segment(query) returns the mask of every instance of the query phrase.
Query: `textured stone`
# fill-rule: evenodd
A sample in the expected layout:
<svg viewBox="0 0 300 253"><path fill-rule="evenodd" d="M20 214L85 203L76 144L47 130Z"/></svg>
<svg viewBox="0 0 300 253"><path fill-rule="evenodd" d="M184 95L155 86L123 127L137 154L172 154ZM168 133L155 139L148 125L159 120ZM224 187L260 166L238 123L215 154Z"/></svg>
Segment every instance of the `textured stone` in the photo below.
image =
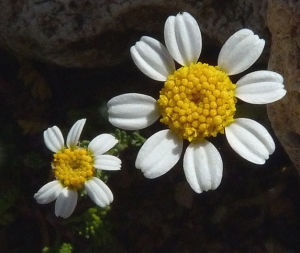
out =
<svg viewBox="0 0 300 253"><path fill-rule="evenodd" d="M300 93L300 1L273 0L269 0L268 5L267 18L268 26L272 35L272 42L271 53L269 61L269 68L282 74L285 79L284 83L287 90L287 95L281 100L275 103L268 105L268 114L275 132L287 153L299 171L300 172Z"/></svg>
<svg viewBox="0 0 300 253"><path fill-rule="evenodd" d="M143 35L153 35L159 39L163 39L163 26L166 19L169 15L174 15L181 11L188 11L196 18L199 23L208 45L219 47L232 33L243 27L250 28L268 41L268 32L265 21L266 11L266 0L259 1L255 0L236 0L232 1L208 0L172 0L152 0L146 1L140 0L29 0L0 0L0 46L13 52L17 55L65 67L97 67L114 65L122 61L129 53L129 48ZM268 51L264 51L264 56L268 55ZM265 56L260 60L266 60Z"/></svg>

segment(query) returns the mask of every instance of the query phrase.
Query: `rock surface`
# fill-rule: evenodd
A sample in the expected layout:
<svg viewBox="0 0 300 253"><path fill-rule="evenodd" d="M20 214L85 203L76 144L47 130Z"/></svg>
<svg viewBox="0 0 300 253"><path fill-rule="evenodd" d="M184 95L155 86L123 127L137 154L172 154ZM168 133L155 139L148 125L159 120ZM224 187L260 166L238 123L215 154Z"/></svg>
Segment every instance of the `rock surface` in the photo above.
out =
<svg viewBox="0 0 300 253"><path fill-rule="evenodd" d="M282 74L285 79L284 83L287 90L287 95L281 100L275 103L268 105L268 114L272 123L273 128L276 134L289 156L300 173L300 93L300 88L300 1L273 0L269 0L268 7L267 18L268 26L272 35L272 42L271 53L269 61L269 68Z"/></svg>
<svg viewBox="0 0 300 253"><path fill-rule="evenodd" d="M253 0L236 0L232 1L208 0L199 1L195 0L176 0L172 1L164 0L79 0L0 0L0 46L21 56L65 67L74 67L87 68L109 66L119 63L126 57L128 57L129 49L142 35L153 35L159 39L163 39L163 26L167 16L176 14L181 11L188 11L196 18L200 25L204 36L211 40L215 45L219 46L234 32L243 27L251 28L261 36L268 40L268 32L265 21L266 13L266 0L259 1ZM269 53L265 51L265 56Z"/></svg>

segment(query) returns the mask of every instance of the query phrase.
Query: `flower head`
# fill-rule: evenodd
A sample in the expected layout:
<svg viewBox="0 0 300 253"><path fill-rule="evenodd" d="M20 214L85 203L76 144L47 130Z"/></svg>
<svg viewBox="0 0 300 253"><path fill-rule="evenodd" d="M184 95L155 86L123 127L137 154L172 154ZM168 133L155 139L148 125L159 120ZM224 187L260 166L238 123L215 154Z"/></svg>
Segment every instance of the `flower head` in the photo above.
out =
<svg viewBox="0 0 300 253"><path fill-rule="evenodd" d="M252 104L264 104L273 102L283 97L286 92L284 88L282 76L272 71L256 71L246 75L233 84L229 76L240 73L250 67L261 55L265 42L248 29L241 29L231 36L224 44L219 54L217 66L212 66L198 61L202 48L202 42L200 29L195 19L189 14L185 12L176 16L170 16L165 23L164 36L166 47L158 41L150 37L143 36L131 49L131 55L134 62L139 69L149 77L155 80L164 82L164 86L161 90L157 100L147 95L133 93L125 94L112 98L108 103L109 120L114 126L127 130L134 130L146 128L160 118L160 122L166 125L168 129L157 132L146 141L139 152L136 161L136 167L142 170L145 176L149 178L155 178L169 171L178 161L181 155L183 147L183 139L191 142L184 153L183 166L187 180L192 188L198 193L217 188L221 182L223 167L221 156L213 144L206 139L210 137L214 137L220 134L225 134L230 146L241 156L252 163L263 164L275 148L273 139L264 127L255 121L244 118L235 118L237 98ZM180 68L176 69L175 61L180 64Z"/></svg>
<svg viewBox="0 0 300 253"><path fill-rule="evenodd" d="M46 145L54 154L52 165L53 172L56 180L50 182L43 186L34 196L38 203L42 204L46 204L56 199L55 208L55 212L56 216L61 216L65 218L69 217L73 212L76 206L78 197L77 191L84 188L91 199L100 207L104 207L110 204L113 200L113 195L111 191L104 182L95 176L97 169L102 170L119 170L121 166L121 160L114 156L104 154L114 146L119 141L113 136L109 134L102 134L94 138L89 144L87 148L79 146L79 139L86 120L87 119L81 119L74 124L68 133L66 146L61 132L59 128L54 126L44 131L44 140Z"/></svg>

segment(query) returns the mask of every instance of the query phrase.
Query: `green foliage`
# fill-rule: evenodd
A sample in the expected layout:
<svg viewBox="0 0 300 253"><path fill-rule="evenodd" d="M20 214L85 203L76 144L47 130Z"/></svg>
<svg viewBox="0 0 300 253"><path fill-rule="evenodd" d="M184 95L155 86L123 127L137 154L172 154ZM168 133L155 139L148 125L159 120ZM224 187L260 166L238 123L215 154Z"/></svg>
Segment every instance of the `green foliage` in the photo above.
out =
<svg viewBox="0 0 300 253"><path fill-rule="evenodd" d="M116 129L114 134L115 136L119 141L114 148L109 151L109 154L116 155L120 153L122 151L131 146L132 147L140 147L145 142L145 138L144 138L140 135L138 131L135 131L131 133L127 133L126 131L118 129Z"/></svg>
<svg viewBox="0 0 300 253"><path fill-rule="evenodd" d="M93 207L95 208L90 208L82 215L80 224L78 224L79 228L79 232L78 233L88 239L91 238L93 239L97 239L98 243L99 244L103 244L107 243L110 239L110 234L111 226L108 221L105 220L106 214L107 216L107 211L109 211L110 207L103 208L97 207Z"/></svg>
<svg viewBox="0 0 300 253"><path fill-rule="evenodd" d="M44 248L42 252L45 253L72 253L73 248L71 244L67 243L63 243L58 249L53 249L46 247Z"/></svg>

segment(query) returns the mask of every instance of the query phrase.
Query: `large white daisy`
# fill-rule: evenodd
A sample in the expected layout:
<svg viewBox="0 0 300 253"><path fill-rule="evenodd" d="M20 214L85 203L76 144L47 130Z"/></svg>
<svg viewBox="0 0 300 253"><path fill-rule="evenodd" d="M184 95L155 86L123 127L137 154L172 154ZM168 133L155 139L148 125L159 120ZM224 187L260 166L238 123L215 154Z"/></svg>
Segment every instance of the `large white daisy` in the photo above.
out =
<svg viewBox="0 0 300 253"><path fill-rule="evenodd" d="M56 200L55 207L55 214L64 218L69 217L73 212L76 206L78 197L77 191L83 187L91 199L100 207L104 207L110 204L113 200L113 195L111 191L105 183L95 176L95 169L104 170L120 170L121 164L121 160L115 156L104 154L113 147L119 141L113 136L109 134L101 134L94 138L89 144L87 148L80 147L79 140L81 133L87 119L81 119L74 124L68 133L66 146L65 147L63 135L58 127L54 126L44 131L44 140L46 145L54 154L54 158L52 163L52 167L56 180L50 182L43 186L34 196L38 203L45 204Z"/></svg>
<svg viewBox="0 0 300 253"><path fill-rule="evenodd" d="M246 75L233 84L228 76L240 73L250 67L261 55L265 42L248 29L239 30L226 41L221 50L218 59L218 66L212 66L198 61L202 47L202 42L200 29L195 19L189 14L185 12L176 16L170 16L165 23L164 34L166 47L158 41L150 37L145 36L131 48L131 55L138 68L149 77L158 81L163 81L164 85L157 100L147 95L133 93L125 94L112 98L108 103L109 121L116 127L127 130L138 130L149 126L159 118L169 129L160 131L151 136L144 144L137 155L136 167L142 171L147 178L155 178L162 175L171 169L178 161L182 152L184 139L190 142L184 154L183 167L188 182L194 191L198 193L217 188L221 182L223 167L221 156L213 144L205 138L214 137L219 133L225 134L229 144L240 156L255 164L263 164L275 148L273 139L264 127L255 121L245 118L234 118L236 107L237 98L252 104L266 104L281 99L286 93L283 84L283 76L271 71L256 71ZM176 70L174 61L183 66Z"/></svg>

